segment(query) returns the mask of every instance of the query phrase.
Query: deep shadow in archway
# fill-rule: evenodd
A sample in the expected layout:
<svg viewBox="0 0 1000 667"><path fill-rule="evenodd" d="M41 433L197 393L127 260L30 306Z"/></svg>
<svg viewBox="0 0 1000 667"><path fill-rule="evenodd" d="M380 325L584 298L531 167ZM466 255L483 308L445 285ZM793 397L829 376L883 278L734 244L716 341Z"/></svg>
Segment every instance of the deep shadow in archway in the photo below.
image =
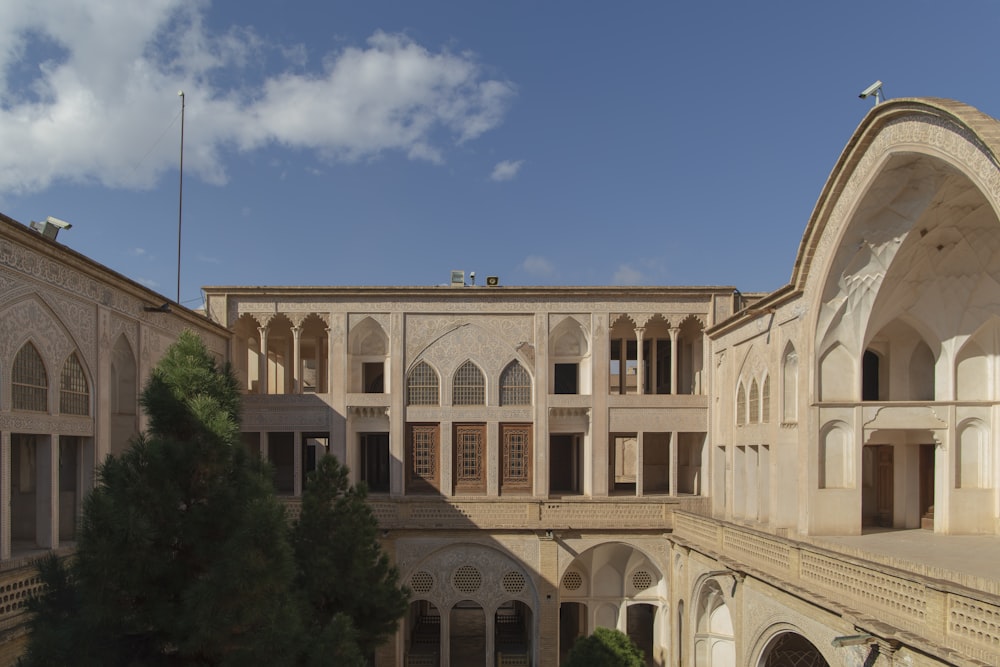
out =
<svg viewBox="0 0 1000 667"><path fill-rule="evenodd" d="M761 667L829 667L828 663L813 644L801 635L790 632L785 632L776 636L769 644L760 663Z"/></svg>

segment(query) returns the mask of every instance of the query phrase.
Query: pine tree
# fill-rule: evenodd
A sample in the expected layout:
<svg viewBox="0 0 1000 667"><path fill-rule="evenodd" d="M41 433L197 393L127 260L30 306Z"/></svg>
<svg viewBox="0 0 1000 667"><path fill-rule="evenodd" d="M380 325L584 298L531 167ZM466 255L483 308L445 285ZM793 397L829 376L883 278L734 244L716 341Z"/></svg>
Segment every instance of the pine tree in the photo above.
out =
<svg viewBox="0 0 1000 667"><path fill-rule="evenodd" d="M76 553L68 567L52 560L41 570L48 592L32 604L36 612L26 665L201 665L294 664L300 638L298 609L291 596L295 570L284 511L261 467L248 456L239 441L239 395L235 378L229 366L219 368L197 335L185 331L154 370L140 400L149 417L150 429L119 457L109 457L99 468L97 488L85 499Z"/></svg>
<svg viewBox="0 0 1000 667"><path fill-rule="evenodd" d="M292 540L299 569L299 589L304 593L313 634L330 633L329 628L343 622L341 616L351 620L360 654L368 655L396 629L398 621L408 609L408 592L398 584L399 574L379 545L377 520L366 502L365 485L350 486L347 469L332 456L326 456L319 461L304 490L301 514L293 529ZM334 638L343 633L337 629Z"/></svg>
<svg viewBox="0 0 1000 667"><path fill-rule="evenodd" d="M562 667L641 667L645 664L642 652L629 637L620 631L607 628L597 628L592 634L575 642L565 662Z"/></svg>

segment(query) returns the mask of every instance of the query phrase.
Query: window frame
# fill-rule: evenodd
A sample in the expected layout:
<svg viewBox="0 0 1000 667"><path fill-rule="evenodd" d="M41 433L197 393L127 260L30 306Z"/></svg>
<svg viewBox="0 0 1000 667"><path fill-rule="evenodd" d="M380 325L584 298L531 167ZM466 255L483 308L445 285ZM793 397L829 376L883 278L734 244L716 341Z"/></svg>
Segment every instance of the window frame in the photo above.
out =
<svg viewBox="0 0 1000 667"><path fill-rule="evenodd" d="M49 386L47 370L43 359L33 343L29 340L20 349L14 359L11 372L11 409L35 412L48 412L48 390Z"/></svg>

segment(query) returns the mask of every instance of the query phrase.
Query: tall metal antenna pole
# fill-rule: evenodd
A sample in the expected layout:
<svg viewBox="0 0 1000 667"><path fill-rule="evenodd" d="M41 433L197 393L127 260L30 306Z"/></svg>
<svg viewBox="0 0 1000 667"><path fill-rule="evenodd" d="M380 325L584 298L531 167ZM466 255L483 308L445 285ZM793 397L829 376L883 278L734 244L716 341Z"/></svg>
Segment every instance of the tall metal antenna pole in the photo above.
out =
<svg viewBox="0 0 1000 667"><path fill-rule="evenodd" d="M181 113L180 154L179 185L178 233L177 268L177 291L176 302L180 305L181 264L181 248L182 226L183 198L183 168L184 146L185 95L182 90L177 93L180 97L182 106Z"/></svg>

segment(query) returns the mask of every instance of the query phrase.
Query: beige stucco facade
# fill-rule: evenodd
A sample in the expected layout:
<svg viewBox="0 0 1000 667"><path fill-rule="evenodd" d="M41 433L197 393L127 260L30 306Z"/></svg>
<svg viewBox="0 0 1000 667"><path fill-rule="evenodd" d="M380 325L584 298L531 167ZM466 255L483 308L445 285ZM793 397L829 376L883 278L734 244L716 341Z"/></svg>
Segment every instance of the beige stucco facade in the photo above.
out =
<svg viewBox="0 0 1000 667"><path fill-rule="evenodd" d="M122 451L145 424L138 402L138 391L161 356L185 328L197 332L220 360L229 360L230 332L195 313L172 303L168 312L162 311L163 297L6 217L0 215L0 592L0 631L6 631L6 641L0 649L0 662L14 654L20 645L23 603L38 583L30 559L48 550L71 551L82 499L93 484L96 463L111 453Z"/></svg>
<svg viewBox="0 0 1000 667"><path fill-rule="evenodd" d="M837 162L806 227L788 285L768 295L745 295L730 287L207 287L205 318L183 309L146 311L162 298L15 223L0 220L0 419L3 508L0 555L14 590L30 589L26 557L71 542L71 517L98 461L142 425L134 393L179 330L192 326L237 370L245 394L243 444L273 464L276 488L293 514L315 457L333 453L368 487L385 545L413 596L397 635L374 656L376 665L557 665L577 637L603 625L629 632L655 665L711 666L1000 664L1000 400L1000 162L1000 123L956 101L922 99L881 102L865 117ZM88 386L89 414L62 414L57 380L50 380L45 410L14 409L11 371L28 343L53 379L74 354ZM76 485L59 481L59 447L74 447ZM13 597L0 623L13 637L22 618Z"/></svg>

